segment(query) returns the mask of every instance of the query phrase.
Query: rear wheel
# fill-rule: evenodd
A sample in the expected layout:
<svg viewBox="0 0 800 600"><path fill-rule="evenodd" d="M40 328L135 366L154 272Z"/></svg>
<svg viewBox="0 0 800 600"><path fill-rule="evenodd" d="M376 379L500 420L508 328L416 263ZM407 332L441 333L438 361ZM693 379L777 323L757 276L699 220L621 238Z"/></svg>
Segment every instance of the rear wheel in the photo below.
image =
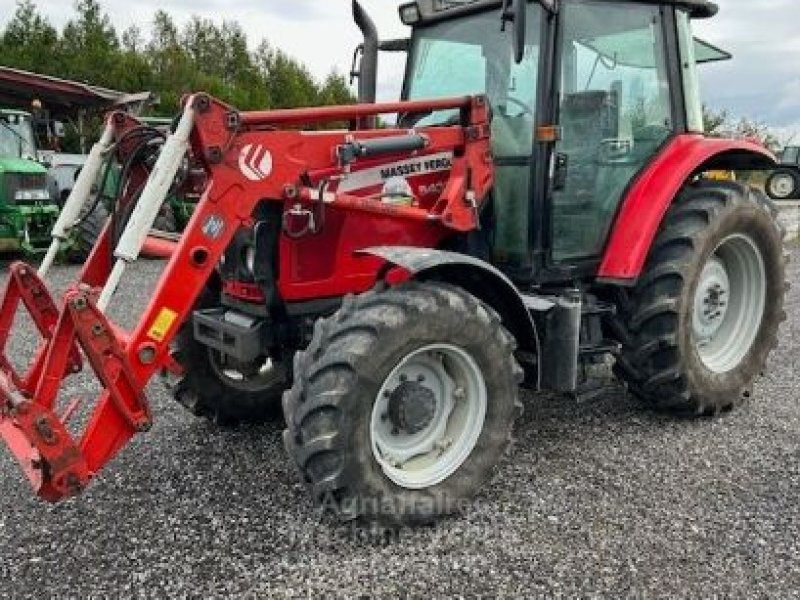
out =
<svg viewBox="0 0 800 600"><path fill-rule="evenodd" d="M783 303L785 291L785 256L775 208L761 193L734 183L704 182L691 185L683 192L665 219L639 283L623 300L620 318L614 323L623 348L615 370L635 395L655 408L688 414L707 415L730 409L750 395L754 381L764 368L769 353L776 345L779 325L785 318Z"/></svg>
<svg viewBox="0 0 800 600"><path fill-rule="evenodd" d="M359 518L392 526L425 522L456 511L484 485L509 442L522 372L514 357L514 342L494 312L461 289L443 285L412 283L382 292L372 292L347 301L337 315L317 323L312 344L295 358L295 386L284 395L284 414L288 427L284 435L285 446L317 500L344 520Z"/></svg>
<svg viewBox="0 0 800 600"><path fill-rule="evenodd" d="M772 173L767 180L765 188L771 199L778 200L788 200L800 197L800 178L796 170L784 168L779 168Z"/></svg>
<svg viewBox="0 0 800 600"><path fill-rule="evenodd" d="M194 337L191 320L181 328L173 344L172 356L184 371L183 376L168 384L174 397L178 402L197 416L209 419L218 424L228 426L246 423L257 423L280 418L280 401L287 384L288 376L284 364L265 356L247 363L237 361L198 342ZM216 295L207 289L197 307L214 306Z"/></svg>

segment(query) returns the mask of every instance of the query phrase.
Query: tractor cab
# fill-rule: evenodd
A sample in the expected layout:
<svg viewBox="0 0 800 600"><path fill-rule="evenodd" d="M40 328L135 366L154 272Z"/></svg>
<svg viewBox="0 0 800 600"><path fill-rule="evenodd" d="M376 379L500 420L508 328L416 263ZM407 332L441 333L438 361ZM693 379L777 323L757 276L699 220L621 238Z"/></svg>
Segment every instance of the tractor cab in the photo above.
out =
<svg viewBox="0 0 800 600"><path fill-rule="evenodd" d="M490 258L519 280L564 280L595 273L613 221L627 189L669 139L681 133L704 131L698 85L696 48L702 52L701 60L719 60L725 53L692 38L690 19L714 15L717 7L705 1L646 2L583 0L547 2L480 0L457 2L421 0L400 7L401 20L412 29L402 95L405 101L485 93L492 107L492 142L496 175L492 201L483 214L484 221L491 222ZM457 110L407 116L403 125L418 127L458 123ZM393 51L398 44L377 44Z"/></svg>
<svg viewBox="0 0 800 600"><path fill-rule="evenodd" d="M31 115L22 111L0 110L0 157L33 160L36 155L36 148Z"/></svg>

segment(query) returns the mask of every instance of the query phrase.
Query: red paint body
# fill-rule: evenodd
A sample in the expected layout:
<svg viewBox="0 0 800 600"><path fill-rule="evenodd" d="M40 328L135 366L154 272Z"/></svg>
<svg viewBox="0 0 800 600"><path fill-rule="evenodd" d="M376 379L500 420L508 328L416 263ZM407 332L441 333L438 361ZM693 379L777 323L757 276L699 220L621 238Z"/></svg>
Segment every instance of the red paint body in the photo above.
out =
<svg viewBox="0 0 800 600"><path fill-rule="evenodd" d="M370 246L437 247L450 236L478 228L478 210L493 185L488 108L482 98L459 98L434 101L248 113L242 114L202 94L187 99L198 111L191 140L192 154L208 173L208 184L178 244L150 249L171 256L150 303L134 331L126 332L106 319L95 307L95 298L111 272L109 227L104 231L80 274L79 282L66 293L61 306L55 304L31 268L18 263L12 267L0 315L0 432L39 496L52 502L76 493L139 432L148 429L151 419L143 389L158 370L179 368L169 356L170 343L240 228L252 226L252 214L261 201L276 202L284 209L284 225L295 233L302 231L307 214L324 215L324 229L296 239L284 232L279 242L278 290L285 301L308 300L362 292L372 287L385 262L358 252ZM707 140L698 136L681 136L672 141L635 184L622 206L599 276L627 280L638 276L661 219L678 189L697 168L719 153L734 152L769 155L757 146L743 142ZM341 164L336 149L352 141L404 136L410 132L399 130L325 131L280 130L275 127L357 120L386 113L409 113L452 108L461 109L464 125L418 129L427 140L426 148ZM56 415L58 393L64 378L82 368L78 345L104 388L80 441L71 438L63 423L75 405ZM28 373L17 374L3 354L16 310L22 304L31 314L44 340ZM382 167L395 169L411 184L414 200L399 205L381 201L382 183L396 171L381 172ZM138 124L126 116L112 115L118 139ZM256 289L228 284L226 291L243 298L257 298ZM129 197L122 197L126 204L148 174L142 169L133 171ZM390 281L403 281L407 274L397 269L388 271Z"/></svg>
<svg viewBox="0 0 800 600"><path fill-rule="evenodd" d="M357 251L373 245L435 246L452 234L477 228L478 207L493 185L488 108L482 98L458 98L432 101L239 114L223 104L201 95L186 99L198 109L191 141L193 156L204 165L210 180L180 241L173 248L149 242L147 249L172 256L136 329L129 333L108 321L95 307L96 296L111 272L108 226L83 268L78 283L68 290L59 308L28 266L14 266L0 313L0 350L4 349L17 307L22 303L33 316L44 341L29 373L17 375L7 359L0 360L0 432L40 497L53 502L76 493L139 432L149 428L150 416L143 390L157 370L177 368L168 353L170 343L240 227L250 226L252 213L262 199L279 203L287 211L325 208L325 226L319 234L293 239L284 235L280 241L280 272L278 287L285 301L358 293L372 287L383 264L379 258L358 256ZM276 125L290 126L356 119L388 113L424 112L451 108L461 109L465 125L417 130L428 139L425 149L339 165L336 148L350 141L406 135L408 131L386 130L348 132L275 130ZM79 345L104 388L80 441L73 440L56 412L58 392L64 377L80 369ZM389 205L374 195L383 187L363 178L368 170L397 161L417 161L423 165L406 179L421 190L412 206ZM120 114L112 116L118 140L138 123ZM147 174L143 169L134 172L123 203L129 202ZM324 182L327 192L323 208L314 197ZM64 411L65 417L73 412L73 404Z"/></svg>
<svg viewBox="0 0 800 600"><path fill-rule="evenodd" d="M725 155L751 155L760 156L768 163L774 163L774 156L762 146L750 141L707 138L702 135L686 135L674 137L637 179L622 204L597 275L600 278L617 282L626 281L634 282L642 271L662 221L673 200L689 178L701 167L718 157L720 162L714 167L721 168L725 163Z"/></svg>

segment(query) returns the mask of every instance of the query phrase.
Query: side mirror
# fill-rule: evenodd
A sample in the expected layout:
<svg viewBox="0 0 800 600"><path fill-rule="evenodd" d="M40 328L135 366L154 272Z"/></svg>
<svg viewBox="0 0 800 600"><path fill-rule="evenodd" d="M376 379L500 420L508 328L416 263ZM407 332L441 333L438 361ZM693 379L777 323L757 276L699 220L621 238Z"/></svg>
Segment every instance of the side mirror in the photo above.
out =
<svg viewBox="0 0 800 600"><path fill-rule="evenodd" d="M527 15L527 0L503 0L503 4L501 16L501 31L505 31L507 23L512 23L512 40L515 63L521 63L524 58L525 50Z"/></svg>
<svg viewBox="0 0 800 600"><path fill-rule="evenodd" d="M60 121L53 121L53 133L57 138L62 139L66 137L66 129L64 123Z"/></svg>

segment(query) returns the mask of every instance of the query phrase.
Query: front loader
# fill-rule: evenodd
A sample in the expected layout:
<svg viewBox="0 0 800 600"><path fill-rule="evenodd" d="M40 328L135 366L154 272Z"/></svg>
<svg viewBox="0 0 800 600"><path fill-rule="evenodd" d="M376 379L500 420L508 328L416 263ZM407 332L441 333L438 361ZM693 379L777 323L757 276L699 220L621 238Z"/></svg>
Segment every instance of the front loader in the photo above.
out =
<svg viewBox="0 0 800 600"><path fill-rule="evenodd" d="M283 444L315 499L341 517L396 525L425 522L465 508L506 451L519 405L519 388L563 393L565 400L597 391L596 365L613 361L616 374L636 397L655 409L692 416L717 415L750 397L784 318L785 257L774 208L764 195L736 183L708 181L702 174L715 169L771 169L775 158L754 143L703 137L690 20L714 15L716 6L703 0L537 2L480 0L456 3L421 0L400 7L401 19L412 28L409 40L380 41L368 16L355 2L356 21L365 33L360 69L360 105L243 113L201 92L184 98L181 119L165 141L126 115L111 114L55 228L53 245L39 271L20 263L12 265L0 314L0 349L5 349L16 307L25 306L43 337L42 347L26 374L15 371L4 352L0 362L0 431L40 496L52 502L76 494L137 434L148 430L153 418L143 389L153 375L161 371L176 399L196 414L223 423L264 421L282 410L286 423ZM165 198L187 185L187 164L201 164L207 185L137 327L127 332L105 316L125 271L136 260ZM51 299L43 279L89 197L91 183L111 155L126 166L111 218L76 282L58 303ZM61 381L82 369L90 365L104 390L81 437L70 436L65 425L76 410L57 402ZM402 101L374 104L375 68L381 51L409 53ZM395 125L376 128L377 119L395 115ZM329 123L350 123L347 129L325 129Z"/></svg>

